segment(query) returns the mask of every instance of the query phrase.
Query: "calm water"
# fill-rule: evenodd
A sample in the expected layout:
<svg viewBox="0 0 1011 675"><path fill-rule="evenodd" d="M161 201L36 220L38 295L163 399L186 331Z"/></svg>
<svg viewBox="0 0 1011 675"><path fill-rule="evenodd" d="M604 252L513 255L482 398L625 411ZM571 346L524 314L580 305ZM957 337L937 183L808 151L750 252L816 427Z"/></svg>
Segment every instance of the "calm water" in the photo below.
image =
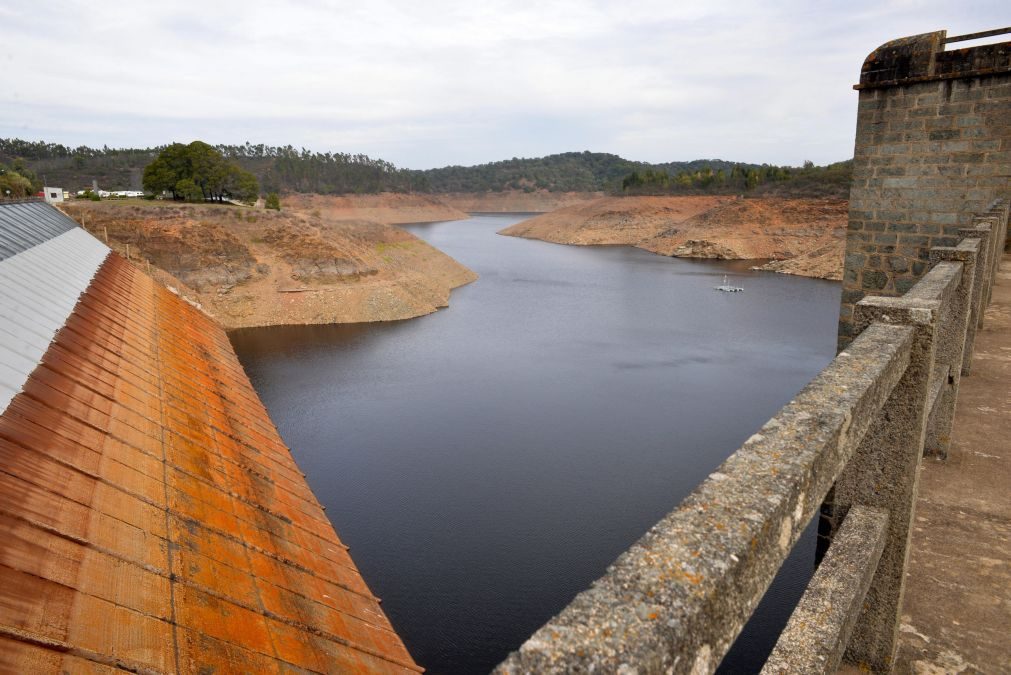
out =
<svg viewBox="0 0 1011 675"><path fill-rule="evenodd" d="M408 228L482 275L476 283L453 291L449 308L426 317L396 323L254 329L233 333L234 346L283 436L361 570L415 659L431 673L485 673L561 608L795 394L833 356L839 284L746 270L749 264L676 260L625 247L571 247L495 235L496 231L524 218L496 215ZM770 647L811 571L814 545L810 530L723 669L745 673ZM733 295L714 291L724 274L747 291Z"/></svg>

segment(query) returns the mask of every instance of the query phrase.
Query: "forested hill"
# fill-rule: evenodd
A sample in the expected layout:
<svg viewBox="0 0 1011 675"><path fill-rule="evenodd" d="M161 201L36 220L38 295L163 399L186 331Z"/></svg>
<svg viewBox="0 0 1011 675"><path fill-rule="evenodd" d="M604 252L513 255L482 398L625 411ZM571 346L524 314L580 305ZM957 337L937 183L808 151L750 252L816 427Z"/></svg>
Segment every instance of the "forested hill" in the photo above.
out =
<svg viewBox="0 0 1011 675"><path fill-rule="evenodd" d="M562 153L538 158L518 158L467 167L454 166L415 172L427 180L428 189L433 192L476 192L518 190L545 190L558 192L613 191L620 190L622 180L633 172L651 170L668 172L674 174L685 171L694 171L707 167L717 170L725 169L728 173L735 163L722 160L695 160L687 162L673 162L657 165L628 160L614 154L585 152ZM759 165L744 164L740 165L751 169Z"/></svg>
<svg viewBox="0 0 1011 675"><path fill-rule="evenodd" d="M288 146L246 145L220 145L214 146L224 157L255 175L264 192L296 192L329 194L425 191L427 186L415 182L424 179L415 172L398 169L392 163L360 154L320 153ZM95 180L105 190L142 189L143 170L165 146L144 149L94 148L83 146L72 148L59 144L0 138L0 166L22 163L48 184L76 191L90 187Z"/></svg>
<svg viewBox="0 0 1011 675"><path fill-rule="evenodd" d="M255 175L263 191L331 194L393 192L484 192L521 191L584 192L603 191L615 194L699 194L753 191L757 194L772 192L785 196L846 195L852 163L844 162L826 167L783 167L710 159L654 164L632 161L609 153L569 152L538 158L517 158L469 167L453 166L422 171L401 169L384 160L361 154L321 153L292 147L245 144L213 146L226 158ZM74 190L89 188L95 180L105 190L141 189L143 170L165 146L141 149L94 148L15 139L0 139L0 167L23 168L39 182Z"/></svg>

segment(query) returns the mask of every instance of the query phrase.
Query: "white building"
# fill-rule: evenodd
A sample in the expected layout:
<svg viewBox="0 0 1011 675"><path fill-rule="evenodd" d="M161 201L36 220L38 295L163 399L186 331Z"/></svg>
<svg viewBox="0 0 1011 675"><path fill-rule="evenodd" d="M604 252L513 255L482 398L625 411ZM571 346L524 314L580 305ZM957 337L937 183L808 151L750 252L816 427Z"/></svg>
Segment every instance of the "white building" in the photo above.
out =
<svg viewBox="0 0 1011 675"><path fill-rule="evenodd" d="M58 187L43 187L43 195L46 202L50 204L62 203L65 197L65 193L63 189Z"/></svg>

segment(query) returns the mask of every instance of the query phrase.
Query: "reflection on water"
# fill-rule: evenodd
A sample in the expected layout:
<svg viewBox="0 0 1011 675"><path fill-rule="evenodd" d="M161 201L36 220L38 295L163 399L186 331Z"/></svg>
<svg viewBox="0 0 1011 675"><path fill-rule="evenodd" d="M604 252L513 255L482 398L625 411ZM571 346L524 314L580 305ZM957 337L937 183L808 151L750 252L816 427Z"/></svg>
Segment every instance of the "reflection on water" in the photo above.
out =
<svg viewBox="0 0 1011 675"><path fill-rule="evenodd" d="M609 563L678 502L827 363L833 354L839 287L833 283L750 271L753 261L720 263L670 259L627 247L570 247L495 235L520 217L475 216L467 221L411 226L416 233L482 275L478 281L453 292L448 310L405 322L311 327L280 327L238 331L231 337L251 379L362 572L413 655L431 673L486 672L604 571ZM768 648L810 573L814 539L808 533L764 605L762 614L728 659L729 671L746 672ZM726 273L745 293L727 294L712 290Z"/></svg>

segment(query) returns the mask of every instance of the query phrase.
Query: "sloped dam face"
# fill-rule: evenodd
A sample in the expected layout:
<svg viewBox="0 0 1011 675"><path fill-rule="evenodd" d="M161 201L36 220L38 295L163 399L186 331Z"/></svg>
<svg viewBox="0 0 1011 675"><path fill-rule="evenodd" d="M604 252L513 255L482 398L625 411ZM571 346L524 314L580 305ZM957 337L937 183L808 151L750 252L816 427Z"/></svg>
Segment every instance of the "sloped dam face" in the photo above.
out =
<svg viewBox="0 0 1011 675"><path fill-rule="evenodd" d="M453 291L449 308L427 317L396 323L250 329L232 334L233 344L271 415L371 587L416 660L433 674L486 672L604 571L606 566L666 513L832 359L840 290L837 283L749 271L751 263L703 262L665 258L632 248L563 246L494 234L524 217L495 215L409 228L481 275L477 282ZM815 546L810 530L723 667L736 673L757 669L810 574ZM725 275L745 292L730 294L713 291Z"/></svg>

